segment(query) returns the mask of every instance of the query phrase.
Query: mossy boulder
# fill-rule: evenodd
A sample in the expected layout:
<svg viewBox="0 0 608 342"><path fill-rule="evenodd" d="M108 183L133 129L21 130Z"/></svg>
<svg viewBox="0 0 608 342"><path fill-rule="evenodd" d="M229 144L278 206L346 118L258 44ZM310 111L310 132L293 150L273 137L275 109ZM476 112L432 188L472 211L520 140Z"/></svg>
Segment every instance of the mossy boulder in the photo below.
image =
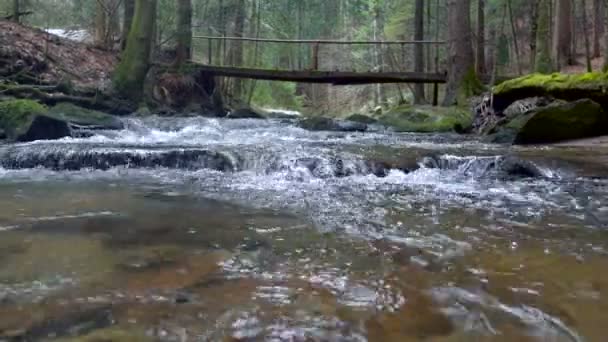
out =
<svg viewBox="0 0 608 342"><path fill-rule="evenodd" d="M79 107L69 103L59 103L48 110L48 115L58 120L67 121L72 125L90 129L120 130L124 128L122 121L115 117L104 113Z"/></svg>
<svg viewBox="0 0 608 342"><path fill-rule="evenodd" d="M596 72L591 73L577 74L570 75L558 73L550 74L533 74L510 80L502 83L495 87L492 92L493 98L492 104L495 111L500 112L504 111L509 105L517 100L534 97L549 97L569 101L576 101L582 99L590 99L607 109L608 104L608 73Z"/></svg>
<svg viewBox="0 0 608 342"><path fill-rule="evenodd" d="M375 124L379 121L378 120L369 116L361 114L352 114L345 119L348 121L357 122L370 125Z"/></svg>
<svg viewBox="0 0 608 342"><path fill-rule="evenodd" d="M514 120L507 125L514 129L520 126L514 141L515 144L534 144L553 143L562 141L594 137L608 134L608 115L597 102L587 99L584 99L564 104L548 106L537 110Z"/></svg>
<svg viewBox="0 0 608 342"><path fill-rule="evenodd" d="M547 107L541 107L529 112L511 117L504 118L488 131L488 135L483 139L487 142L497 143L532 144L543 144L598 136L608 134L608 116L599 104L589 99L584 99L572 102L557 101Z"/></svg>
<svg viewBox="0 0 608 342"><path fill-rule="evenodd" d="M71 132L70 128L67 122L55 119L48 115L48 108L35 101L27 100L8 100L0 103L0 129L4 130L8 140L22 142L38 140L46 140L57 139L70 136Z"/></svg>
<svg viewBox="0 0 608 342"><path fill-rule="evenodd" d="M459 107L437 107L427 106L401 105L380 116L378 120L379 123L393 128L397 131L402 132L448 132L453 131L462 132L467 130L472 125L473 115L468 109Z"/></svg>
<svg viewBox="0 0 608 342"><path fill-rule="evenodd" d="M0 102L0 130L4 131L7 139L11 141L24 142L39 140L52 140L72 136L75 128L96 129L122 129L122 123L113 117L102 113L84 109L68 104L59 104L51 109L33 100L20 99Z"/></svg>
<svg viewBox="0 0 608 342"><path fill-rule="evenodd" d="M302 128L312 131L327 131L350 132L363 132L367 131L368 127L366 124L346 120L342 120L318 116L319 117L311 117L300 120L299 125Z"/></svg>

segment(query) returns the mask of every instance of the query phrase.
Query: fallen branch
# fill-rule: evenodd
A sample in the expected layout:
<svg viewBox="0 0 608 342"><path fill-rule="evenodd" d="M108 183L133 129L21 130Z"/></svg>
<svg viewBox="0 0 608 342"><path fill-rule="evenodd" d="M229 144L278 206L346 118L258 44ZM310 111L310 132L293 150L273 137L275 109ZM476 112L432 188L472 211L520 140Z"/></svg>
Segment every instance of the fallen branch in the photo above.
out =
<svg viewBox="0 0 608 342"><path fill-rule="evenodd" d="M23 12L19 12L17 15L19 17L21 17L31 15L33 14L33 11L27 11ZM3 17L3 19L7 20L11 20L16 16L13 14L11 14L11 15Z"/></svg>

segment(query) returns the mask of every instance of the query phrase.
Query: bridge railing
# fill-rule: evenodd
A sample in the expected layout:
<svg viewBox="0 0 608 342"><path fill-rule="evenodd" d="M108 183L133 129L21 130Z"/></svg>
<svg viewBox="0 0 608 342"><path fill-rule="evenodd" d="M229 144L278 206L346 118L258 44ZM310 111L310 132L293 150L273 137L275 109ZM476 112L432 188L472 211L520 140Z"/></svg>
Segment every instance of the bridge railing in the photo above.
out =
<svg viewBox="0 0 608 342"><path fill-rule="evenodd" d="M193 61L210 66L279 70L345 71L352 72L414 72L414 49L416 45L422 45L426 62L430 61L425 67L424 72L443 73L446 69L445 54L446 45L444 41L370 41L324 40L295 40L234 37L193 36Z"/></svg>

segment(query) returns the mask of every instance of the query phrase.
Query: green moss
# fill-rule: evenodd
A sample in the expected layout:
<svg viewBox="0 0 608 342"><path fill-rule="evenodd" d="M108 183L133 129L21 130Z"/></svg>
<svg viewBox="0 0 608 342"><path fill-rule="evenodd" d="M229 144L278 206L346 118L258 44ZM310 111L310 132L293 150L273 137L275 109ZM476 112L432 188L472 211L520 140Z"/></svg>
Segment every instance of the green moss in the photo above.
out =
<svg viewBox="0 0 608 342"><path fill-rule="evenodd" d="M4 130L7 137L12 138L24 133L28 128L36 115L45 115L48 111L47 107L33 100L19 99L21 100L12 100L0 102L0 129Z"/></svg>
<svg viewBox="0 0 608 342"><path fill-rule="evenodd" d="M460 107L439 107L425 106L401 105L380 116L378 121L382 124L392 127L396 130L402 132L447 132L457 130L466 129L472 125L473 116L468 109Z"/></svg>
<svg viewBox="0 0 608 342"><path fill-rule="evenodd" d="M520 99L539 96L551 97L568 101L575 101L581 99L588 98L598 103L604 107L608 106L608 73L596 72L591 73L577 74L570 75L558 73L548 74L532 74L504 82L496 86L493 90L495 109L502 110L515 101Z"/></svg>

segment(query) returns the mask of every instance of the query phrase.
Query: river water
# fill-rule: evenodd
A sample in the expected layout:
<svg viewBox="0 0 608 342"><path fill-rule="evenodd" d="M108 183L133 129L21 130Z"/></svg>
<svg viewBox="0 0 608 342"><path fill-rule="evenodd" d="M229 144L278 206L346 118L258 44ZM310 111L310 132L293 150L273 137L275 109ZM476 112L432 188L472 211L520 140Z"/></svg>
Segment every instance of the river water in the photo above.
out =
<svg viewBox="0 0 608 342"><path fill-rule="evenodd" d="M87 138L0 146L0 340L181 341L460 341L478 340L521 341L605 341L608 312L608 149L577 147L545 147L523 148L482 144L473 138L447 135L398 134L379 130L366 133L308 132L287 121L191 119L152 119L128 121L124 132L98 132ZM504 172L497 166L509 159L531 168L535 172Z"/></svg>

